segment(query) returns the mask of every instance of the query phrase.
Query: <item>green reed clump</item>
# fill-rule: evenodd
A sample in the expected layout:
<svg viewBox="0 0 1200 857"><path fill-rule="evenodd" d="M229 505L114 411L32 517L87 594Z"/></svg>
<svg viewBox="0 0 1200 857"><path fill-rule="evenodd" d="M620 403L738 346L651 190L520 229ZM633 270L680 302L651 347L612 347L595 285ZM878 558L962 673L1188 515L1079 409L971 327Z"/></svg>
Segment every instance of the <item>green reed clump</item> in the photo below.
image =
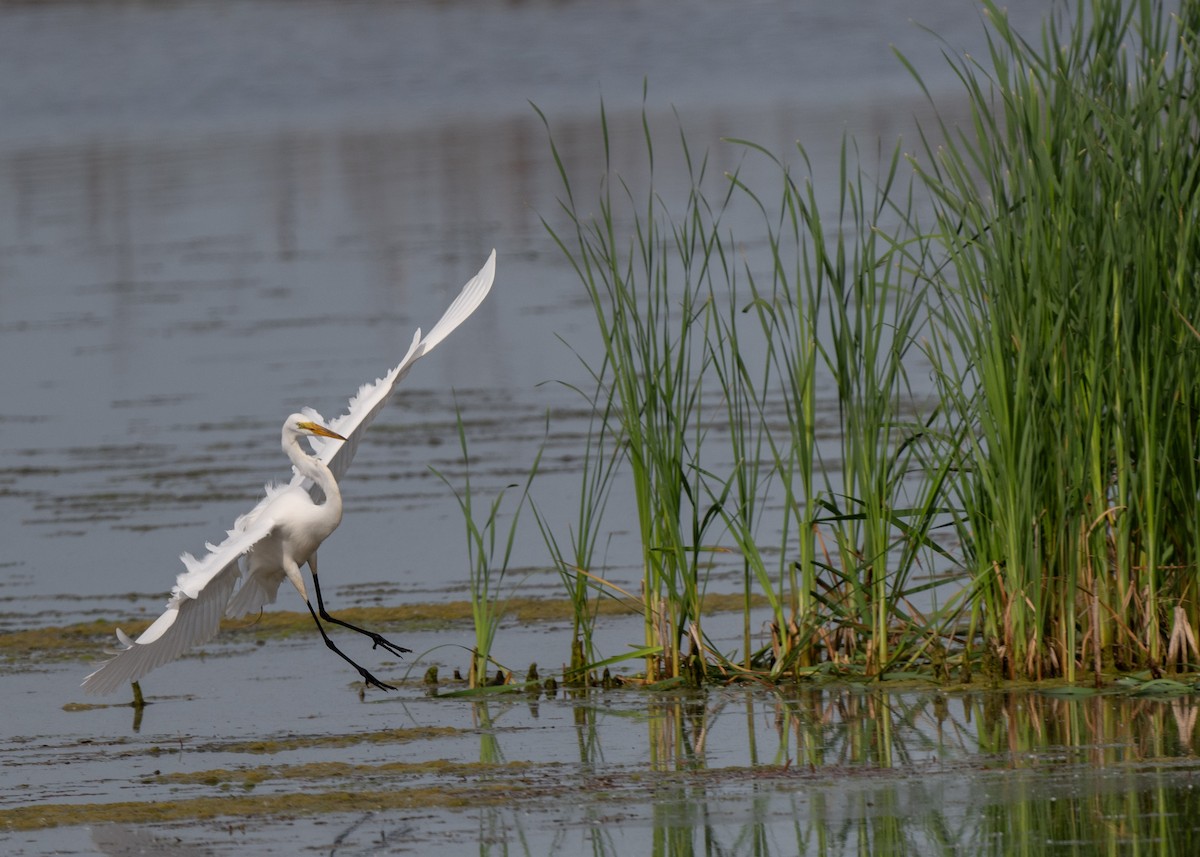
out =
<svg viewBox="0 0 1200 857"><path fill-rule="evenodd" d="M644 114L649 186L637 193L606 165L598 216L583 215L560 159L568 230L548 229L568 256L590 299L604 352L590 371L598 385L589 451L602 435L621 448L639 521L648 680L685 676L701 682L713 667L726 673L737 668L725 653L713 652L701 629L700 603L712 550L741 553L745 596L742 669L766 669L776 678L832 662L871 676L921 655L934 631L927 617L912 614L904 601L920 588L911 576L933 544L928 537L938 494L911 477L922 432L904 365L923 320L923 241L884 235L882 225L904 231L908 222L891 210L900 150L887 162L882 183L868 182L847 144L837 185L837 217L827 225L811 182L798 183L778 160L782 182L761 196L735 176L713 202L705 193L705 161L694 161L684 139L678 151L689 181L678 213L655 185L653 139ZM747 201L762 214L771 255L759 259L740 258L721 223L730 205ZM842 452L827 467L818 448L815 388L819 371L833 381ZM750 610L759 595L767 597L773 637L766 648L755 652ZM561 566L561 554L551 533L546 539ZM591 503L588 530L603 504Z"/></svg>
<svg viewBox="0 0 1200 857"><path fill-rule="evenodd" d="M772 209L747 185L736 183L763 213L770 254L766 276L747 266L753 309L767 346L766 370L756 395L781 404L785 422L761 421L770 451L770 476L784 489L780 552L785 564L776 576L773 673L812 667L824 659L855 664L867 674L877 675L899 661L923 656L939 617L912 614L908 599L930 585L913 581L914 572L940 550L929 536L938 514L945 467L926 467L919 454L927 447L921 413L931 407L915 398L907 377L910 354L927 317L923 269L927 263L928 242L912 230L912 188L899 183L900 148L894 149L877 182L869 182L849 141L844 142L836 186L836 218L827 221L822 212L832 210L808 177L801 182L780 162L779 198ZM817 378L829 378L836 392L840 457L827 464L815 433ZM761 556L747 537L738 540L747 556ZM731 521L733 533L748 535L750 530ZM783 583L789 596L784 610ZM811 176L806 153L800 155ZM727 396L733 385L722 381Z"/></svg>
<svg viewBox="0 0 1200 857"><path fill-rule="evenodd" d="M1200 318L1200 105L1195 93L1197 3L1184 1L1179 15L1168 15L1162 2L1079 2L1069 25L1061 8L1044 24L1040 42L1028 42L1011 29L1002 9L984 0L990 24L987 64L964 57L953 62L971 106L968 128L941 127L946 144L928 148L918 170L933 195L949 265L931 275L946 301L933 346L944 399L964 424L954 487L962 511L960 534L972 580L973 631L1008 677L1074 676L1082 664L1101 671L1200 661L1190 640L1200 618L1196 589L1200 539L1200 468L1197 464L1200 346L1192 327Z"/></svg>
<svg viewBox="0 0 1200 857"><path fill-rule="evenodd" d="M578 214L568 176L552 143L567 197L564 207L571 224L571 233L550 232L572 262L590 300L604 347L603 362L590 369L607 391L604 429L618 437L631 474L642 552L642 591L647 673L651 680L681 675L686 666L693 669L704 663L706 646L701 629L701 598L705 582L702 539L713 517L702 505L704 493L698 455L704 428L700 417L706 356L702 344L709 311L704 288L712 255L720 250L706 203L697 191L690 197L686 216L675 222L663 217L653 189L641 199L611 175L599 200L600 214L593 219ZM647 149L653 173L653 147L647 126ZM601 124L608 152L608 125L602 112ZM703 176L703 163L696 168L697 181Z"/></svg>
<svg viewBox="0 0 1200 857"><path fill-rule="evenodd" d="M604 112L605 175L596 216L584 214L552 138L551 146L563 182L566 229L547 227L574 267L593 308L604 356L589 368L597 389L573 562L564 557L547 522L540 522L572 598L583 613L595 588L609 586L590 564L617 467L627 468L639 524L647 679L705 678L747 670L775 678L835 669L876 676L916 665L945 677L951 664L1010 677L1076 676L1076 671L1196 666L1200 540L1200 330L1200 99L1195 97L1198 2L1185 2L1174 17L1157 0L1079 2L1068 26L1062 9L1048 19L1038 43L1022 39L991 0L986 60L951 59L970 106L965 128L942 122L910 179L901 180L899 146L869 181L853 145L844 145L832 203L807 174L797 178L785 161L743 141L748 158L765 154L778 167L778 181L765 191L734 175L711 197L705 159L694 160L684 139L677 154L689 181L674 197L656 187L654 138L643 114L649 180L635 188L612 171ZM745 608L741 657L714 651L702 631L700 605L713 549L740 554ZM908 376L918 344L933 367L937 401L915 397ZM964 586L947 601L918 573L965 568ZM735 236L726 225L731 208L750 206L762 225ZM766 597L771 639L756 649L751 605ZM816 429L822 383L836 401L826 437ZM955 527L958 545L943 548L931 536L943 523ZM937 229L924 232L915 214L931 208ZM575 641L590 641L590 618L577 624ZM573 669L596 659L581 650Z"/></svg>

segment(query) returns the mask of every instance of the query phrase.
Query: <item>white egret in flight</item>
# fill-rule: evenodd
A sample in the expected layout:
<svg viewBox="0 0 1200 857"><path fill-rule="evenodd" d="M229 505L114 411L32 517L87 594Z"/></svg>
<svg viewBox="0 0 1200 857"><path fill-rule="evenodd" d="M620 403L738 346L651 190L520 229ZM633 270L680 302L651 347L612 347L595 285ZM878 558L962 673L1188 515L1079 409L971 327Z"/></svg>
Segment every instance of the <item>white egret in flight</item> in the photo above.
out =
<svg viewBox="0 0 1200 857"><path fill-rule="evenodd" d="M382 689L392 689L342 652L325 632L321 619L369 636L376 646L398 655L408 651L376 633L330 616L324 605L318 578L317 549L342 521L342 502L338 481L347 470L363 434L413 365L473 313L491 289L495 269L495 250L482 268L467 284L424 339L418 329L403 360L382 378L361 388L349 403L349 411L328 424L312 409L289 416L282 427L282 448L293 464L294 476L288 484L267 486L266 495L251 511L239 517L220 545L207 544L208 554L199 560L187 552L181 558L187 570L179 575L165 612L134 640L118 629L117 638L124 647L82 681L87 693L105 694L137 681L148 672L179 657L185 650L208 641L217 633L223 615L235 617L253 613L274 602L279 585L286 578L295 586L306 604L327 647L356 668L366 683ZM318 607L313 608L300 568L308 564ZM300 446L300 438L307 438L314 454L309 456Z"/></svg>

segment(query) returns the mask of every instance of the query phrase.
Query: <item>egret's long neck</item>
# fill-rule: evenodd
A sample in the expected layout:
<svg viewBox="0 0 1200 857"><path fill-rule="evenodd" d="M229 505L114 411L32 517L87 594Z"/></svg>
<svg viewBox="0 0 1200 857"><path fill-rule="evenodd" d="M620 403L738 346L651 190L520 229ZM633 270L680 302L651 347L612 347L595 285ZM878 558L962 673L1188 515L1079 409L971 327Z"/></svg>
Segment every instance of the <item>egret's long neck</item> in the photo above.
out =
<svg viewBox="0 0 1200 857"><path fill-rule="evenodd" d="M296 436L285 432L282 445L285 452L299 473L312 481L320 487L325 497L323 505L340 520L342 505L341 493L335 478L327 466L316 457L306 453L301 447Z"/></svg>

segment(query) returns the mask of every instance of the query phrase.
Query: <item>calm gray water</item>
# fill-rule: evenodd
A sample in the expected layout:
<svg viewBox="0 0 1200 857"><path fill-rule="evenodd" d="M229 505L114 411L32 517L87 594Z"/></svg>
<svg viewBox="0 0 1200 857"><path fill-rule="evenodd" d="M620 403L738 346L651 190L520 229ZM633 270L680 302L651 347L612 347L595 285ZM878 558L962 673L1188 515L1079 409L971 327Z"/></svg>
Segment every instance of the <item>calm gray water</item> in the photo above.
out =
<svg viewBox="0 0 1200 857"><path fill-rule="evenodd" d="M564 530L572 515L582 418L578 398L554 381L582 382L585 375L560 337L586 356L599 353L585 297L540 220L557 222L561 186L534 103L545 112L581 198L595 196L603 168L598 105L607 105L615 165L635 181L645 174L640 112L643 103L660 137L658 175L668 189L681 171L672 146L678 122L694 151L710 150L710 174L753 166L724 136L752 139L785 156L802 139L818 176L835 174L841 134L854 133L867 153L902 136L916 149L913 119L930 115L924 97L891 53L893 45L914 60L950 118L961 105L941 50L983 50L983 26L974 3L922 0L843 3L579 3L177 2L0 5L0 631L157 612L179 571L178 552L199 552L257 500L263 482L288 475L277 441L282 417L305 404L333 417L357 388L399 361L416 326L430 325L494 246L499 251L496 287L484 307L409 376L402 392L368 435L345 484L346 521L320 552L332 606L463 598L468 558L457 504L429 467L461 480L453 409L461 407L470 439L476 488L487 494L524 476L552 416L545 471L534 496ZM173 701L151 710L138 744L250 738L294 730L320 734L392 724L470 721L470 712L419 700L345 712L347 682L315 640L299 639L250 651L231 643L154 675L153 692ZM130 799L127 769L92 758L82 781L63 765L91 742L130 734L128 710L65 711L88 664L7 665L0 672L0 748L49 747L0 771L0 784L36 801L99 802ZM573 739L549 740L575 709L544 708L538 725L519 707L509 717L508 757L575 764ZM501 632L496 652L515 665L565 657L565 631L552 627ZM464 663L469 628L413 634L414 665ZM725 785L712 798L770 818L771 836L786 838L797 798L772 797L760 808L747 791ZM539 539L522 538L512 582L533 595L556 592ZM477 854L479 842L508 841L475 817L453 821L450 840ZM740 718L720 721L742 737L712 751L729 764L752 764ZM60 833L53 847L88 854L107 834ZM620 508L609 521L612 564L629 562ZM640 852L658 827L644 820L617 843ZM615 622L602 642L614 654L638 633ZM531 841L553 840L554 821L535 813L529 820ZM1031 34L1045 3L1009 4ZM923 798L967 817L966 803L935 789ZM8 853L39 853L44 840L9 840ZM717 638L737 641L740 630L713 622ZM614 738L613 763L637 763ZM770 717L761 701L750 703L749 719ZM281 608L300 609L298 598L283 590Z"/></svg>

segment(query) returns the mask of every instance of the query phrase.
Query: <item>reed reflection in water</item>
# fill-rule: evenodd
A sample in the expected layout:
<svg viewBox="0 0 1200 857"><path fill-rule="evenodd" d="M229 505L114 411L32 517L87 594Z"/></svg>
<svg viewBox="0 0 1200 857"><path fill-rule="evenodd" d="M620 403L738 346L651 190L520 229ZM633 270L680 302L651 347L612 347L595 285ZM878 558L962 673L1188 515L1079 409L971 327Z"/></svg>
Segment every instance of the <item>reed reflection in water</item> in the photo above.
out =
<svg viewBox="0 0 1200 857"><path fill-rule="evenodd" d="M779 693L730 689L711 692L582 694L575 704L580 790L559 806L555 848L599 854L707 855L988 854L1193 854L1200 837L1199 765L1193 753L1200 702L1190 696L1165 699L1108 694L1084 696L1002 691L959 693L905 689L892 692L842 687L790 689ZM534 835L529 811L504 806L480 811L480 853L509 853L513 841ZM480 702L481 759L506 763L504 716L493 717ZM740 736L740 754L728 753L732 735Z"/></svg>

